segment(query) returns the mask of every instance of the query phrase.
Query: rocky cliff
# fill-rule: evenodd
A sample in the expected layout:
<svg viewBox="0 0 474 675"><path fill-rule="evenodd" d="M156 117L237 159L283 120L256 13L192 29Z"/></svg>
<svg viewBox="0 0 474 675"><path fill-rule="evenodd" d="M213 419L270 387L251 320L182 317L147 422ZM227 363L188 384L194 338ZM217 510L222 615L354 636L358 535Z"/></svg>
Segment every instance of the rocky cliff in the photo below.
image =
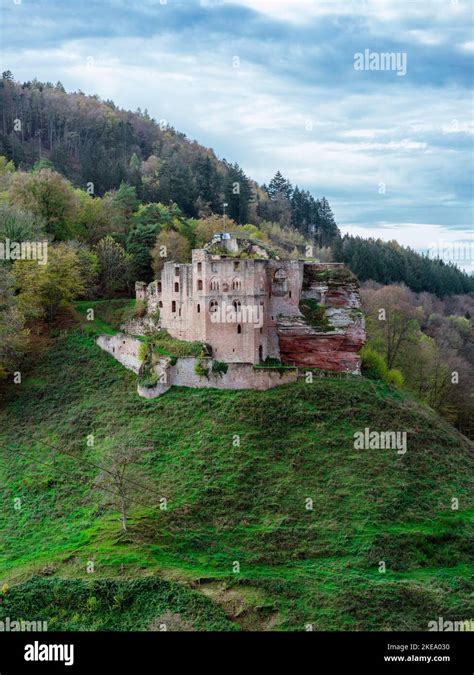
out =
<svg viewBox="0 0 474 675"><path fill-rule="evenodd" d="M277 325L281 359L283 363L316 368L339 372L360 373L360 358L358 353L365 341L365 327L363 314L360 308L359 285L355 276L341 263L305 263L300 308L301 316L280 316Z"/></svg>

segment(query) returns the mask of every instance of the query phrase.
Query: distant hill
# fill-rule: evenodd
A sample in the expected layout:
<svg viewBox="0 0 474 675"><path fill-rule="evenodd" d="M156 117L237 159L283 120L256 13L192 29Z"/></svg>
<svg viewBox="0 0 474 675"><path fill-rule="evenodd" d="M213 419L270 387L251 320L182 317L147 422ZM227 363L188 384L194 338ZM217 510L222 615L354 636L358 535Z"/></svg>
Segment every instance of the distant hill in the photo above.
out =
<svg viewBox="0 0 474 675"><path fill-rule="evenodd" d="M35 80L23 83L15 82L10 71L5 71L0 82L0 154L14 161L16 167L29 169L39 160L48 159L56 169L83 190L92 184L96 196L118 188L123 181L136 187L139 199L146 202L176 203L186 215L194 217L211 213L221 213L225 201L228 215L239 224L269 220L286 226L290 225L321 242L328 241L339 232L326 199L317 200L305 190L294 189L278 172L267 188L256 183L236 164L218 158L214 151L190 140L164 120L156 120L139 108L134 112L120 109L111 100L103 101L97 96L88 96L80 92L67 93L60 82L55 85Z"/></svg>
<svg viewBox="0 0 474 675"><path fill-rule="evenodd" d="M50 629L148 629L167 615L177 625L195 629L306 630L309 623L315 630L427 630L428 622L440 616L453 621L471 618L472 588L468 544L473 512L473 445L429 409L403 394L364 378L316 379L312 385L304 381L265 392L174 389L152 402L136 396L136 377L96 347L91 336L75 331L55 341L20 385L11 385L10 396L0 413L0 531L0 584L3 594L0 615L48 621ZM96 480L107 449L126 442L142 450L139 466L146 487L134 486L129 532L122 535L118 517ZM354 432L365 429L407 431L408 449L403 456L392 450L355 450ZM159 497L167 498L167 509L160 508ZM459 501L459 510L452 510L453 496ZM15 498L21 499L21 508L13 509ZM92 560L95 572L86 571ZM95 444L86 444L91 433Z"/></svg>
<svg viewBox="0 0 474 675"><path fill-rule="evenodd" d="M13 161L17 168L29 170L40 161L49 163L75 185L98 196L118 189L123 182L134 187L140 203L177 204L186 217L203 217L222 212L224 202L227 215L239 225L249 223L259 226L275 223L286 231L295 232L320 251L326 247L325 255L347 263L361 280L372 279L381 283L405 282L413 291L427 291L441 296L474 292L474 279L453 265L430 259L397 244L346 236L342 238L329 202L325 197L319 199L291 183L278 171L267 185L258 185L238 165L219 158L214 151L191 140L164 121L152 119L146 110L124 111L111 102L79 92L67 93L62 84L43 83L36 80L23 83L16 82L10 71L5 71L0 82L0 154ZM297 253L307 255L305 246Z"/></svg>

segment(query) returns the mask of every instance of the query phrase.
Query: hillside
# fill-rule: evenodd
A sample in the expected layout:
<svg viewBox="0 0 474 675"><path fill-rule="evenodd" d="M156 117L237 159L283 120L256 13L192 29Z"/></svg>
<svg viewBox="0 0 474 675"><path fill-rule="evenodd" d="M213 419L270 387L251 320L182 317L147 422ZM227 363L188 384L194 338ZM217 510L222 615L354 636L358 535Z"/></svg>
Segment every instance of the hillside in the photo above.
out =
<svg viewBox="0 0 474 675"><path fill-rule="evenodd" d="M52 629L147 629L162 621L191 630L253 629L304 630L308 623L316 630L426 630L428 621L441 616L460 621L471 617L471 591L468 543L473 505L472 494L473 457L471 444L428 408L400 393L363 378L305 380L266 392L173 389L162 398L146 401L136 395L136 377L95 346L91 335L78 328L52 340L51 348L40 356L21 385L12 385L0 415L0 481L4 487L0 496L0 618L16 616L48 620ZM122 535L118 515L96 481L108 450L125 442L142 450L128 533ZM408 431L408 452L402 456L391 450L354 450L353 433L364 429ZM451 510L452 498L459 499L459 510ZM379 561L386 561L386 573L379 573ZM159 507L161 497L167 498L167 510ZM94 434L94 447L85 443ZM94 573L86 571L93 561Z"/></svg>

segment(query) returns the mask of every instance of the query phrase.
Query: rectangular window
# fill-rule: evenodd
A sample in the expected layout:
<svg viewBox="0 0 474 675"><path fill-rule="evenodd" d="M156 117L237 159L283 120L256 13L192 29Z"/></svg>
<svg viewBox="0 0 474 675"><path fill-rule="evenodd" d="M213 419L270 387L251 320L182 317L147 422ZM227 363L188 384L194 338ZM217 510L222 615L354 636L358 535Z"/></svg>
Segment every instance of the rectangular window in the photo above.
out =
<svg viewBox="0 0 474 675"><path fill-rule="evenodd" d="M179 276L179 267L175 267L175 276Z"/></svg>
<svg viewBox="0 0 474 675"><path fill-rule="evenodd" d="M202 269L202 263L200 262L198 262L197 267L198 273L201 273Z"/></svg>
<svg viewBox="0 0 474 675"><path fill-rule="evenodd" d="M202 280L198 280L198 287L197 285L198 289L199 290L203 290L203 282Z"/></svg>
<svg viewBox="0 0 474 675"><path fill-rule="evenodd" d="M176 311L176 302L174 301L173 300L171 306L171 310L174 314Z"/></svg>
<svg viewBox="0 0 474 675"><path fill-rule="evenodd" d="M175 292L179 292L179 283L176 282L174 285L174 288Z"/></svg>

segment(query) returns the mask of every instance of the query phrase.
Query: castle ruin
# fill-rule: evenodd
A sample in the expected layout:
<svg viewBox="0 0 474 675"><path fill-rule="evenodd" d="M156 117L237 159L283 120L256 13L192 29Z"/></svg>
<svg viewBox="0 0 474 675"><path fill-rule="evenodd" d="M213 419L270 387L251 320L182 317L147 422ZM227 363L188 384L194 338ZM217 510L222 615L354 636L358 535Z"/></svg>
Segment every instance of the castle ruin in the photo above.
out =
<svg viewBox="0 0 474 675"><path fill-rule="evenodd" d="M172 337L188 341L199 341L208 344L211 358L229 363L263 364L270 358L289 365L318 368L335 372L360 373L360 358L358 353L365 340L364 319L360 307L358 279L341 263L323 263L292 259L280 260L261 241L220 233L205 248L192 251L192 263L182 264L165 261L160 278L147 285L142 282L136 282L136 299L146 303L147 317L159 316L159 326L167 330Z"/></svg>

